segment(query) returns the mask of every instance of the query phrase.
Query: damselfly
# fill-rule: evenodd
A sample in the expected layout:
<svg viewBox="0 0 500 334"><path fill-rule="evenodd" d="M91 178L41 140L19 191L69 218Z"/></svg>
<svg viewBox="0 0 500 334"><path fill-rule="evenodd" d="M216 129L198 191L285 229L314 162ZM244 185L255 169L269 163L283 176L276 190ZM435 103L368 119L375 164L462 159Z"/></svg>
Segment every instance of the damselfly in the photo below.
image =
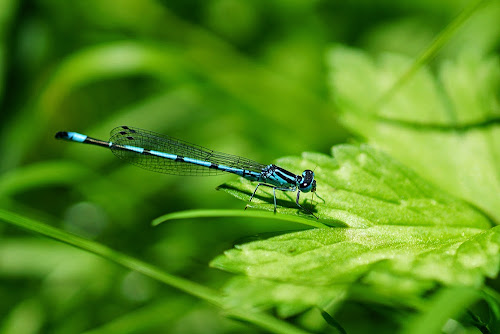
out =
<svg viewBox="0 0 500 334"><path fill-rule="evenodd" d="M251 181L259 182L252 194L249 201L253 199L259 186L265 186L273 189L274 205L274 210L276 214L276 190L297 192L296 206L317 218L312 212L299 204L300 192L316 192L316 180L314 180L314 172L310 170L304 170L302 175L296 175L284 169L273 164L266 165L241 157L215 151L177 139L150 131L126 126L121 126L112 130L109 141L98 140L76 132L58 132L55 137L59 139L100 146L108 148L118 157L142 168L153 171L167 174L196 176L201 175L216 175L224 172L233 173Z"/></svg>

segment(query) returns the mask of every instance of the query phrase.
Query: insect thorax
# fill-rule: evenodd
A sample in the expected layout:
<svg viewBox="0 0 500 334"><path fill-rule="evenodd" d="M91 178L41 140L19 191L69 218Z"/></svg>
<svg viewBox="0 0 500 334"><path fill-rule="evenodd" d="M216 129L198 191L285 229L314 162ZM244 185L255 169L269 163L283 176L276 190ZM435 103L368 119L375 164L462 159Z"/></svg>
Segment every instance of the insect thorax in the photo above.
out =
<svg viewBox="0 0 500 334"><path fill-rule="evenodd" d="M273 164L267 166L262 170L261 175L261 182L263 182L274 185L278 187L293 187L297 185L298 176L284 169Z"/></svg>

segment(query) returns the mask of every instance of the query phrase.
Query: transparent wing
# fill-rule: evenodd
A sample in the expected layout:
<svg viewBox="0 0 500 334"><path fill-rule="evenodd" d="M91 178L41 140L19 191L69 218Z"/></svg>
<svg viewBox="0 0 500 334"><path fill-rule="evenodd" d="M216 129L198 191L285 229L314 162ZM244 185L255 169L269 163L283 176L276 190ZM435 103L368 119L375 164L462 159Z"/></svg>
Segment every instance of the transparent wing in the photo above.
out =
<svg viewBox="0 0 500 334"><path fill-rule="evenodd" d="M154 155L144 154L121 148L119 147L125 145L168 153L230 167L239 168L256 172L260 172L267 166L245 158L218 152L165 135L159 134L151 131L125 126L121 126L112 130L110 140L113 144L110 148L115 155L121 159L145 169L166 174L183 175L193 176L200 175L206 176L222 174L224 171L194 164L160 157Z"/></svg>

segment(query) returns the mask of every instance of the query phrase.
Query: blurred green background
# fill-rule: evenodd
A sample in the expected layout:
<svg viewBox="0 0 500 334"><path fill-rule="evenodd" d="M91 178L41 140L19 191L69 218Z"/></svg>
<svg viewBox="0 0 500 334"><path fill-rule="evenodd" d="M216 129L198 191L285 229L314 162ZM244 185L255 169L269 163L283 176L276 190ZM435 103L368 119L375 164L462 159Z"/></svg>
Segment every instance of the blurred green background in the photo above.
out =
<svg viewBox="0 0 500 334"><path fill-rule="evenodd" d="M170 176L148 172L122 163L105 149L56 141L53 134L62 130L75 131L106 140L112 127L130 125L170 135L220 151L240 155L266 164L285 155L298 155L304 151L329 152L332 145L354 139L338 122L329 92L325 53L333 44L347 44L375 55L395 51L415 58L469 1L409 1L213 0L209 1L91 0L36 0L26 1L0 0L0 205L153 263L169 272L215 288L220 287L228 275L206 267L210 259L248 236L265 232L298 229L299 225L268 220L238 219L212 219L175 221L153 228L150 220L166 213L190 209L228 208L243 209L245 204L213 189L233 176L203 178ZM0 333L77 333L96 329L91 333L252 333L258 330L225 318L212 306L84 252L0 223ZM464 48L473 48L485 54L499 49L498 6L480 9L440 52L437 60L452 57Z"/></svg>

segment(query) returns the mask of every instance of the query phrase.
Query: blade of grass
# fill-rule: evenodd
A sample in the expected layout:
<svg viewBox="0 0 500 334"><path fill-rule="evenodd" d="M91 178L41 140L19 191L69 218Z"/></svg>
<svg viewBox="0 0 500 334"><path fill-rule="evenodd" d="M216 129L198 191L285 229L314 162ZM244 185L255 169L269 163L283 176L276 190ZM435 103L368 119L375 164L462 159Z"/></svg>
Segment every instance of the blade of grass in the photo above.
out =
<svg viewBox="0 0 500 334"><path fill-rule="evenodd" d="M416 334L439 333L448 320L458 316L472 304L481 298L477 290L471 288L459 287L446 289L438 293L436 297L434 297L426 311L413 319L413 321L408 322L408 325L402 333L407 334Z"/></svg>
<svg viewBox="0 0 500 334"><path fill-rule="evenodd" d="M449 23L447 27L438 34L428 47L426 47L413 63L399 78L391 87L375 104L373 108L377 109L392 97L398 89L402 86L424 65L428 63L451 38L454 34L473 14L477 10L483 5L490 1L486 0L479 0L472 3L461 11L461 12L454 20Z"/></svg>
<svg viewBox="0 0 500 334"><path fill-rule="evenodd" d="M14 20L17 9L20 4L16 1L8 1L1 1L0 4L0 103L3 102L4 92L6 84L7 66L8 44L8 40L10 36L11 25Z"/></svg>
<svg viewBox="0 0 500 334"><path fill-rule="evenodd" d="M234 217L257 218L268 218L294 222L318 228L329 228L329 226L315 220L302 218L300 217L288 215L277 215L271 212L249 210L188 210L186 211L176 212L163 215L153 220L151 225L156 226L167 221L177 219L203 218L216 217ZM346 226L344 225L339 225L340 226Z"/></svg>
<svg viewBox="0 0 500 334"><path fill-rule="evenodd" d="M488 304L490 307L491 312L495 320L498 321L500 318L500 294L492 288L486 286L482 288L485 300Z"/></svg>
<svg viewBox="0 0 500 334"><path fill-rule="evenodd" d="M10 196L30 189L48 186L73 184L80 181L92 172L83 165L65 161L43 161L45 162L35 163L12 170L0 175L0 196Z"/></svg>
<svg viewBox="0 0 500 334"><path fill-rule="evenodd" d="M221 296L214 290L185 279L171 275L152 265L127 255L118 252L103 245L69 233L26 217L16 214L12 212L0 209L0 220L8 223L62 242L95 254L129 269L143 274L186 293L204 300L222 309L227 316L236 319L247 322L274 333L286 333L305 334L306 332L285 322L266 314L226 307Z"/></svg>
<svg viewBox="0 0 500 334"><path fill-rule="evenodd" d="M101 326L85 332L82 334L112 334L116 333L123 334L144 332L148 330L154 331L167 323L174 321L181 317L193 307L193 301L185 298L178 298L170 299L151 305L146 306L122 316Z"/></svg>

